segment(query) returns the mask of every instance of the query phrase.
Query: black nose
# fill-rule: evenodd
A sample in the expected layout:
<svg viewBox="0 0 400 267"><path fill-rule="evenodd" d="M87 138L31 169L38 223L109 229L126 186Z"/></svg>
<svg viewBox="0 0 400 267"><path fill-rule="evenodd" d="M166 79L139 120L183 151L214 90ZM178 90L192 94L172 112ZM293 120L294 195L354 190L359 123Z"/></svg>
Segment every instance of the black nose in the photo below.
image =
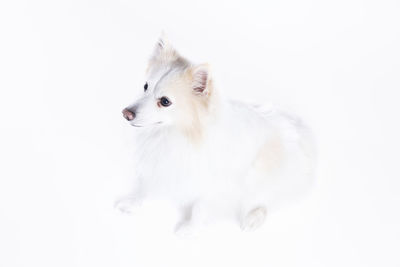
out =
<svg viewBox="0 0 400 267"><path fill-rule="evenodd" d="M122 111L122 112L125 119L129 121L132 121L135 117L135 113L132 111L126 108Z"/></svg>

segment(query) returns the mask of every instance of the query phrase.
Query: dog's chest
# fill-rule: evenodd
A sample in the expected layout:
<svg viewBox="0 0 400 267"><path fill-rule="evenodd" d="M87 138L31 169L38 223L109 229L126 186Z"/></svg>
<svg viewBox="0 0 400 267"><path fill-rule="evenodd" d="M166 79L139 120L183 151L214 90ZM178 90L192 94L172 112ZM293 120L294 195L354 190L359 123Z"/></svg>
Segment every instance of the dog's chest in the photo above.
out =
<svg viewBox="0 0 400 267"><path fill-rule="evenodd" d="M173 137L165 138L150 140L143 145L138 149L136 169L140 180L147 191L151 191L160 194L189 194L193 194L201 188L202 184L206 183L204 177L210 177L212 172L210 163L206 157L204 157L204 153L190 146L183 141Z"/></svg>

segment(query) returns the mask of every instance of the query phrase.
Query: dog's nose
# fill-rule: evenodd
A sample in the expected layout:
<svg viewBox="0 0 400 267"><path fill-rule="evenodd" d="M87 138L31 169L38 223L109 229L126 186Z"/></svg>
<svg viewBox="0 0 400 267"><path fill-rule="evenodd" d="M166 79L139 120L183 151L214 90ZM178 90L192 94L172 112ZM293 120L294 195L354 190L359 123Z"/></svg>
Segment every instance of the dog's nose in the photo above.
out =
<svg viewBox="0 0 400 267"><path fill-rule="evenodd" d="M122 111L122 112L125 119L129 121L132 121L135 117L135 113L130 110L126 108Z"/></svg>

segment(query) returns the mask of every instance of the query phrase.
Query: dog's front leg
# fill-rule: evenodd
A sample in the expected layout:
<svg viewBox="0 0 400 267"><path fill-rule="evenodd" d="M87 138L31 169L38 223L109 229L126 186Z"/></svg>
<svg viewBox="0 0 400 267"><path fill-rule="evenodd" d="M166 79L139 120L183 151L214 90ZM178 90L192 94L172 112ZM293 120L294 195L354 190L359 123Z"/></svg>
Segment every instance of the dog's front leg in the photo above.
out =
<svg viewBox="0 0 400 267"><path fill-rule="evenodd" d="M206 222L206 214L207 216L205 204L199 200L188 205L183 206L181 210L182 214L182 218L175 228L175 233L179 236L184 237L188 237L195 236L204 226Z"/></svg>

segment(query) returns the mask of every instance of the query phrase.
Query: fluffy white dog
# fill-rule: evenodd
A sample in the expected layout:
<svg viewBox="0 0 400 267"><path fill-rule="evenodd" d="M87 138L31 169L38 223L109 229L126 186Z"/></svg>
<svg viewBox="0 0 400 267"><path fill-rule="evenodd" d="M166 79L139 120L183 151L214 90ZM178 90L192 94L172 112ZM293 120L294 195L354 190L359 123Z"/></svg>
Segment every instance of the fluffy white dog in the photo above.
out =
<svg viewBox="0 0 400 267"><path fill-rule="evenodd" d="M277 109L251 105L225 99L214 86L209 67L205 64L195 65L179 55L163 36L158 42L148 65L147 76L142 97L123 110L123 115L132 126L139 127L136 165L137 181L133 194L117 203L117 208L128 213L138 206L144 199L157 197L170 200L182 210L182 221L177 224L176 231L181 234L191 233L212 219L228 216L237 220L243 230L252 230L258 228L264 221L268 210L272 209L284 201L306 190L312 182L314 151L310 133L299 119Z"/></svg>

